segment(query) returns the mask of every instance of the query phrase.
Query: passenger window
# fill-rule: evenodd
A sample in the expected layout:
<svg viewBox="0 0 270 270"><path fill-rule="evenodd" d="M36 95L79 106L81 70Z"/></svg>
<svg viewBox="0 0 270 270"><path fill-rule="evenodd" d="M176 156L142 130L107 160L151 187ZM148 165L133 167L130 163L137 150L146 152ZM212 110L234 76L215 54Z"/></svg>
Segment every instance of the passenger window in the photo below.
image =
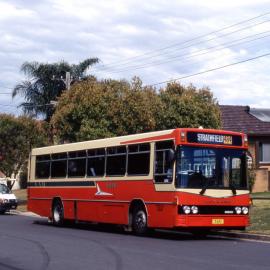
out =
<svg viewBox="0 0 270 270"><path fill-rule="evenodd" d="M86 171L86 151L75 151L73 152L69 152L68 155L69 156L68 161L68 177L85 177Z"/></svg>
<svg viewBox="0 0 270 270"><path fill-rule="evenodd" d="M50 155L39 155L41 156L36 156L36 163L35 174L37 179L48 179L50 176L50 163L51 163L50 159Z"/></svg>
<svg viewBox="0 0 270 270"><path fill-rule="evenodd" d="M150 144L141 144L137 145L132 145L128 146L128 165L127 174L130 175L147 175L149 174L150 162Z"/></svg>
<svg viewBox="0 0 270 270"><path fill-rule="evenodd" d="M92 150L88 150L87 167L87 176L92 177L99 177L104 176L105 168L105 149L90 149Z"/></svg>
<svg viewBox="0 0 270 270"><path fill-rule="evenodd" d="M59 153L55 154L52 154L51 171L51 177L54 178L66 177L67 175L67 153Z"/></svg>
<svg viewBox="0 0 270 270"><path fill-rule="evenodd" d="M111 176L124 176L126 172L126 155L127 157L126 147L124 146L120 146L118 147L113 147L107 148L107 160L106 171L106 175Z"/></svg>
<svg viewBox="0 0 270 270"><path fill-rule="evenodd" d="M174 145L173 141L164 141L160 142L156 142L155 147L155 177L154 175L155 182L160 183L171 183L173 179L173 165L174 163L172 159L172 151L174 151Z"/></svg>

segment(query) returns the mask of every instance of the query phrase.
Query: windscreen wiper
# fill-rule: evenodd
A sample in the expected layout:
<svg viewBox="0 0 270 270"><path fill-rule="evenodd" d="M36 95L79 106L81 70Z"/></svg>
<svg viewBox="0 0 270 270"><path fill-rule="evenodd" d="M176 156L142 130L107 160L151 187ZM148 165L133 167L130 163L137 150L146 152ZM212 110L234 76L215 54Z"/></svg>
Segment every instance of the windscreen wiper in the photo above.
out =
<svg viewBox="0 0 270 270"><path fill-rule="evenodd" d="M234 196L235 195L237 194L235 186L232 184L231 183L230 187Z"/></svg>
<svg viewBox="0 0 270 270"><path fill-rule="evenodd" d="M200 192L200 195L203 195L208 187L209 185L209 180L206 178L207 179L206 182L205 186L204 186Z"/></svg>
<svg viewBox="0 0 270 270"><path fill-rule="evenodd" d="M205 192L208 186L204 186L200 192L200 195L203 195Z"/></svg>

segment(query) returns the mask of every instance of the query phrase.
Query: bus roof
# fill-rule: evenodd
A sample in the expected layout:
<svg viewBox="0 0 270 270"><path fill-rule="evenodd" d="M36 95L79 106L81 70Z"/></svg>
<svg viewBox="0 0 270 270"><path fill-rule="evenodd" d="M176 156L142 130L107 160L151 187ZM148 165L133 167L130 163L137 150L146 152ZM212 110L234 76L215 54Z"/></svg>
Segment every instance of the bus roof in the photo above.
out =
<svg viewBox="0 0 270 270"><path fill-rule="evenodd" d="M175 140L177 135L181 132L199 132L212 134L229 135L237 135L243 137L244 135L243 133L228 131L212 129L192 128L177 128L174 129L159 131L150 132L131 135L121 136L95 140L84 141L75 143L69 143L51 146L39 148L32 149L32 155L50 154L68 151L76 151L95 148L108 147L122 145L139 143L155 141L174 139Z"/></svg>

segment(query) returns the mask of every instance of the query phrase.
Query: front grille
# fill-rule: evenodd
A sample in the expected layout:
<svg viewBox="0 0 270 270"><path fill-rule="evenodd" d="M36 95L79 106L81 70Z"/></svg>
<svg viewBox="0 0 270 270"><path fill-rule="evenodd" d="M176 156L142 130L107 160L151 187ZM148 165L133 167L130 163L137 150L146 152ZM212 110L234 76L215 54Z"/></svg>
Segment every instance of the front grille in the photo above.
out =
<svg viewBox="0 0 270 270"><path fill-rule="evenodd" d="M10 198L9 203L16 203L16 200L15 199L11 199Z"/></svg>
<svg viewBox="0 0 270 270"><path fill-rule="evenodd" d="M236 214L235 210L235 206L197 206L198 208L198 214L208 215L213 214L218 214L229 215ZM178 213L180 214L184 214L184 212L182 206L179 206L178 209Z"/></svg>

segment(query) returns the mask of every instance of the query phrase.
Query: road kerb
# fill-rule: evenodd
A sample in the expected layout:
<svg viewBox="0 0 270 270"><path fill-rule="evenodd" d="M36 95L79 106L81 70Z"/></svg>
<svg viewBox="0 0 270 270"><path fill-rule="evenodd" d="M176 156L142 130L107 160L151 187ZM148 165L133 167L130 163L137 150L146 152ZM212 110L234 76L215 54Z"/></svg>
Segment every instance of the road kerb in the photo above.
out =
<svg viewBox="0 0 270 270"><path fill-rule="evenodd" d="M270 235L259 234L244 232L231 232L219 231L217 232L212 232L211 235L220 236L228 237L233 238L249 240L256 240L270 242Z"/></svg>
<svg viewBox="0 0 270 270"><path fill-rule="evenodd" d="M40 216L32 212L28 211L24 212L16 210L11 210L10 212L11 214L20 215L27 216L36 217L40 217Z"/></svg>

